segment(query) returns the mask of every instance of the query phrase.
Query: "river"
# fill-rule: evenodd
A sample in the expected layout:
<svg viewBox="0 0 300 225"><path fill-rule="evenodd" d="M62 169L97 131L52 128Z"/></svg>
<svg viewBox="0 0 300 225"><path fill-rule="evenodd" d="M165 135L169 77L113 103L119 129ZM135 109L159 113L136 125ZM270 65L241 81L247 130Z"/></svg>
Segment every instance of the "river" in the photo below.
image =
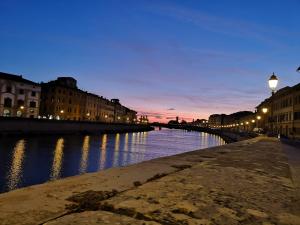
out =
<svg viewBox="0 0 300 225"><path fill-rule="evenodd" d="M159 157L173 155L198 149L206 148L225 144L224 140L217 136L201 132L190 132L182 130L172 129L157 130L146 132L129 133L113 134L89 135L38 136L26 137L22 138L14 137L4 137L0 138L0 192L5 192L22 187L43 183L48 181L90 172L94 172L114 167L120 167Z"/></svg>

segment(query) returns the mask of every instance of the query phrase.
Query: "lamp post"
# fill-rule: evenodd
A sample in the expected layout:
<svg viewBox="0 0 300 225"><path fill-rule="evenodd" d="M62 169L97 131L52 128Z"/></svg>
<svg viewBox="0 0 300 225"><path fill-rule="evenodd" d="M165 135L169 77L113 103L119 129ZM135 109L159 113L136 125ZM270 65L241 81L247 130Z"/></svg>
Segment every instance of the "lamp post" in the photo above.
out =
<svg viewBox="0 0 300 225"><path fill-rule="evenodd" d="M22 105L23 106L20 106L21 113L20 117L23 117L24 112L24 108L26 108Z"/></svg>
<svg viewBox="0 0 300 225"><path fill-rule="evenodd" d="M269 79L268 82L270 88L272 92L272 96L275 92L276 88L278 84L278 79L274 73L273 71L273 73Z"/></svg>
<svg viewBox="0 0 300 225"><path fill-rule="evenodd" d="M63 118L64 110L62 110L60 111L61 117L62 120Z"/></svg>
<svg viewBox="0 0 300 225"><path fill-rule="evenodd" d="M259 121L261 118L261 116L259 115L256 117L257 121L257 127L259 130Z"/></svg>
<svg viewBox="0 0 300 225"><path fill-rule="evenodd" d="M275 92L276 88L278 84L278 79L274 73L273 71L273 74L271 76L268 81L270 89L272 90L272 96ZM271 96L270 100L271 98L271 105L270 110L271 110L270 114L271 120L271 130L273 133L273 100Z"/></svg>

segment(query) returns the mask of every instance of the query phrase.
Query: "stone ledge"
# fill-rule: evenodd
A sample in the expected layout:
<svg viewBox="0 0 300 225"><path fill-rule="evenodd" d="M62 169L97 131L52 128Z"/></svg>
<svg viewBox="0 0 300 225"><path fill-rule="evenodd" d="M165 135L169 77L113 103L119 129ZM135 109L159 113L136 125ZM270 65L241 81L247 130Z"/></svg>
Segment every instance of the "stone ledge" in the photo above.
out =
<svg viewBox="0 0 300 225"><path fill-rule="evenodd" d="M0 220L2 225L27 224L104 224L111 221L107 224L264 224L300 224L300 202L291 176L288 162L282 148L282 144L276 139L260 137L227 145L205 149L157 159L121 168L113 168L105 171L77 176L17 190L0 195ZM117 193L106 198L98 198L102 192L116 190ZM82 198L74 201L79 193Z"/></svg>

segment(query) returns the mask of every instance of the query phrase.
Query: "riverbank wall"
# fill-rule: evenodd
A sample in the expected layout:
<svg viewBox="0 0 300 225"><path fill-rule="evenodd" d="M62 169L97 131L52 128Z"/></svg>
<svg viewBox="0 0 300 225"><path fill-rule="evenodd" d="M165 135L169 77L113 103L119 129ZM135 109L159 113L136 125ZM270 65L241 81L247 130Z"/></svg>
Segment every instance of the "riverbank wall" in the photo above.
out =
<svg viewBox="0 0 300 225"><path fill-rule="evenodd" d="M189 125L181 124L160 124L155 126L163 127L171 129L181 129L190 131L194 131L203 132L216 135L221 137L226 143L231 143L239 141L241 141L253 138L258 136L258 135L252 132L236 132L223 129L212 129L208 127L202 127Z"/></svg>
<svg viewBox="0 0 300 225"><path fill-rule="evenodd" d="M0 220L2 225L26 225L30 224L49 225L85 224L156 225L229 225L248 225L252 224L275 225L300 225L300 210L299 187L296 182L298 169L292 168L285 151L286 145L274 138L258 137L252 139L221 146L160 158L120 168L112 168L104 171L72 177L24 188L6 193L0 194Z"/></svg>
<svg viewBox="0 0 300 225"><path fill-rule="evenodd" d="M55 120L36 119L24 118L10 118L0 117L0 135L32 135L55 134L67 134L90 133L113 133L132 132L149 131L154 129L148 125L133 124L111 123L90 122L86 121L77 121Z"/></svg>

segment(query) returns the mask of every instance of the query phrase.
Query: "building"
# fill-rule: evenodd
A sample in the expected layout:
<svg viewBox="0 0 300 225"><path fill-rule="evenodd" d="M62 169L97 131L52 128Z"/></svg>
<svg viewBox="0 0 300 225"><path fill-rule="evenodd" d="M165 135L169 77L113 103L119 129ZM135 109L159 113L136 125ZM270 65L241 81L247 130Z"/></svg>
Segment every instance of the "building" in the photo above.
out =
<svg viewBox="0 0 300 225"><path fill-rule="evenodd" d="M126 106L121 105L118 99L109 100L103 97L82 90L77 87L77 81L71 77L58 77L56 80L41 84L42 88L41 115L43 118L56 119L72 120L105 122L134 123L136 120L136 112L125 107Z"/></svg>
<svg viewBox="0 0 300 225"><path fill-rule="evenodd" d="M261 118L261 126L268 132L284 135L288 137L295 138L300 138L300 83L292 87L286 87L279 90L269 98L266 99L256 107L257 113Z"/></svg>
<svg viewBox="0 0 300 225"><path fill-rule="evenodd" d="M253 131L256 125L255 122L255 115L253 112L249 111L241 111L239 112L233 113L228 115L224 114L214 114L209 117L209 126L212 128L221 128L234 130L239 131Z"/></svg>
<svg viewBox="0 0 300 225"><path fill-rule="evenodd" d="M208 125L208 120L204 119L195 119L197 120L192 119L194 120L190 123L189 124L194 126L203 127L207 127Z"/></svg>
<svg viewBox="0 0 300 225"><path fill-rule="evenodd" d="M0 91L1 89L0 98L0 116L11 117L16 117L37 118L39 113L41 89L40 85L32 81L25 79L20 75L16 75L0 72Z"/></svg>
<svg viewBox="0 0 300 225"><path fill-rule="evenodd" d="M57 80L51 81L47 83L42 83L41 85L42 89L41 100L40 114L43 118L54 119L79 120L85 120L87 115L84 110L86 106L87 97L87 93L77 88L77 82L74 78L70 77L58 77Z"/></svg>
<svg viewBox="0 0 300 225"><path fill-rule="evenodd" d="M221 127L223 124L224 117L227 115L224 114L213 114L209 116L208 122L210 127L213 128L221 128Z"/></svg>

